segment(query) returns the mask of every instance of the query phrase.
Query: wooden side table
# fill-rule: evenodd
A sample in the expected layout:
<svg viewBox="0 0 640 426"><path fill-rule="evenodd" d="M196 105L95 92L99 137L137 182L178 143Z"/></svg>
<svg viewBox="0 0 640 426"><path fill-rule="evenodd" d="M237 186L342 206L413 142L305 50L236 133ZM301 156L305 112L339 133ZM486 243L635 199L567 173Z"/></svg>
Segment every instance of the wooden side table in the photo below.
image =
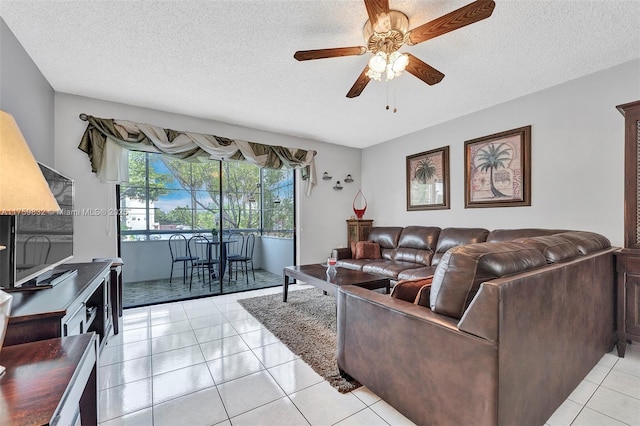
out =
<svg viewBox="0 0 640 426"><path fill-rule="evenodd" d="M94 332L79 335L43 340L6 347L2 349L1 360L7 371L0 378L0 424L5 426L24 425L96 425L98 420L97 350L98 346L98 337Z"/></svg>
<svg viewBox="0 0 640 426"><path fill-rule="evenodd" d="M360 241L366 241L371 230L372 226L373 220L369 219L362 219L358 220L354 219L347 219L347 247L351 248L354 243Z"/></svg>

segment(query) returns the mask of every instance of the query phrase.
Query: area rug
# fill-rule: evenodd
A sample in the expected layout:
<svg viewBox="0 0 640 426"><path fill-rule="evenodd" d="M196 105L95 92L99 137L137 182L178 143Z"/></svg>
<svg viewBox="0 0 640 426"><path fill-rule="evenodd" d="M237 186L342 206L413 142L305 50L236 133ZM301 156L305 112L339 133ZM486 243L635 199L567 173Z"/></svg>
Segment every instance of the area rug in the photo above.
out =
<svg viewBox="0 0 640 426"><path fill-rule="evenodd" d="M325 296L321 290L315 289L289 291L287 303L283 302L281 293L265 296L237 300L241 305L260 322L294 353L303 360L340 392L345 393L353 390L361 386L357 381L341 376L338 369L336 356L337 348L336 323L336 302L334 296Z"/></svg>

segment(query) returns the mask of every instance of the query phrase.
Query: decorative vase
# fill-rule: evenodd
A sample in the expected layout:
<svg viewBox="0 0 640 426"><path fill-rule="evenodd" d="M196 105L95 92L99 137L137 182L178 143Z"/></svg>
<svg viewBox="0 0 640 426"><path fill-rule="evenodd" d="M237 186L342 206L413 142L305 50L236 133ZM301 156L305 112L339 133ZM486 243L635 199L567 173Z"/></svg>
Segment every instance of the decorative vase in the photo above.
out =
<svg viewBox="0 0 640 426"><path fill-rule="evenodd" d="M366 199L361 190L359 190L354 199L353 204L353 209L356 216L358 220L362 219L367 207L367 203Z"/></svg>

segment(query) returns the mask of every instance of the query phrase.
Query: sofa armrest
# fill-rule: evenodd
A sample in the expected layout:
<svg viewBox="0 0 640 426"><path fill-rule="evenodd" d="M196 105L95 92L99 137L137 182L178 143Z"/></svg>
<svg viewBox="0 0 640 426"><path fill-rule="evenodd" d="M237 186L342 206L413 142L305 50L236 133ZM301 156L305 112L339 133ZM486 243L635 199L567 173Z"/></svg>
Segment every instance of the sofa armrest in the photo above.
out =
<svg viewBox="0 0 640 426"><path fill-rule="evenodd" d="M341 371L353 377L413 421L423 425L428 418L431 424L497 424L497 344L459 330L456 319L434 313L428 308L355 286L341 286L337 294L338 366ZM447 391L441 391L444 383ZM477 397L480 391L484 397Z"/></svg>
<svg viewBox="0 0 640 426"><path fill-rule="evenodd" d="M332 257L338 260L345 259L351 259L352 257L351 249L349 248L334 248L331 253Z"/></svg>

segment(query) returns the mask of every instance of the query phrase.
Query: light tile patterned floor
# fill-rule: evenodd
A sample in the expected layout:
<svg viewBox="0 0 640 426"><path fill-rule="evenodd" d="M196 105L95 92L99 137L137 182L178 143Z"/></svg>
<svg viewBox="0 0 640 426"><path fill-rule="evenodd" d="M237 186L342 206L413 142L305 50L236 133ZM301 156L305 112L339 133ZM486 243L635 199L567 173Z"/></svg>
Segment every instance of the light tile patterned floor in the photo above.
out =
<svg viewBox="0 0 640 426"><path fill-rule="evenodd" d="M237 299L281 292L280 287L249 292L125 310L122 331L118 336L111 337L101 356L99 411L101 426L126 425L190 425L409 425L413 424L366 388L360 388L348 394L339 394L308 366L291 352L237 303ZM611 353L606 355L547 422L549 426L574 425L640 425L640 345L631 345L624 360ZM305 286L294 285L291 290Z"/></svg>

